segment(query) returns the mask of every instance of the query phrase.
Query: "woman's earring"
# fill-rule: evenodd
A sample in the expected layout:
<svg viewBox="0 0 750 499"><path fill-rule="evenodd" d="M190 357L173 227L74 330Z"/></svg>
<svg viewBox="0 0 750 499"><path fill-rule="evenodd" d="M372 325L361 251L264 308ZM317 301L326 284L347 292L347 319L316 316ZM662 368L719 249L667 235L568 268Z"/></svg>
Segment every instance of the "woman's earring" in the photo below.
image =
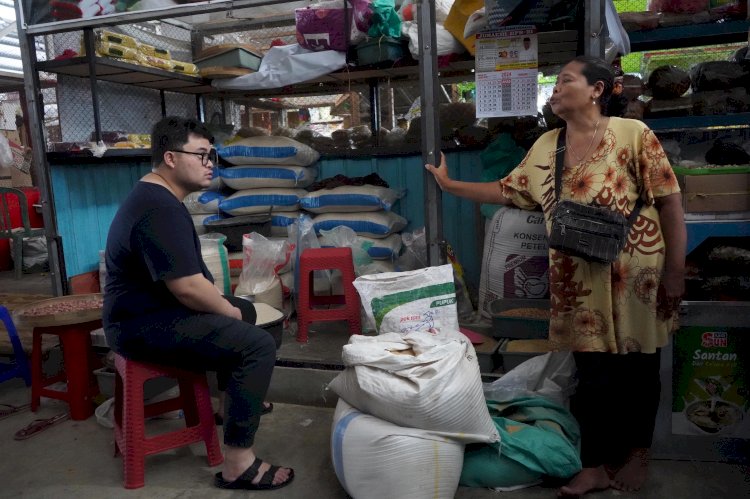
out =
<svg viewBox="0 0 750 499"><path fill-rule="evenodd" d="M596 100L592 98L592 105L596 105Z"/></svg>

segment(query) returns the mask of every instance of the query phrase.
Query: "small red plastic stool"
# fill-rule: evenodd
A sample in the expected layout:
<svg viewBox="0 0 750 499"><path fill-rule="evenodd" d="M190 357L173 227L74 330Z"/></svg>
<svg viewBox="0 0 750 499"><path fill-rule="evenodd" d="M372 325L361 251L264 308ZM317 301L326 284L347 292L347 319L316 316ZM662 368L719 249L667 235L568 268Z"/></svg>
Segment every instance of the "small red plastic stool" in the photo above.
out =
<svg viewBox="0 0 750 499"><path fill-rule="evenodd" d="M206 446L209 466L216 466L224 462L215 426L209 390L205 373L187 371L181 369L130 360L115 354L116 377L115 381L114 426L116 451L123 453L124 487L130 489L143 487L145 483L145 457L157 453L203 441ZM178 379L179 397L144 405L144 384L147 380L164 376ZM146 418L181 409L184 414L186 428L153 436L146 437L145 422Z"/></svg>
<svg viewBox="0 0 750 499"><path fill-rule="evenodd" d="M297 313L298 325L297 342L307 342L309 326L311 322L347 320L350 334L361 334L360 313L360 300L357 292L353 285L355 277L351 248L307 248L300 257L299 268L299 295ZM312 272L317 270L339 270L342 275L343 295L323 296L315 296ZM344 305L337 308L312 308L329 305Z"/></svg>
<svg viewBox="0 0 750 499"><path fill-rule="evenodd" d="M101 319L93 321L63 325L35 327L33 331L32 363L32 387L31 410L35 412L39 408L41 396L65 401L69 404L71 420L84 420L90 417L94 411L93 399L99 392L98 385L93 370L101 366L92 349L90 332L101 327ZM45 333L59 336L62 348L64 367L63 371L52 377L45 377L43 372L42 337ZM47 386L63 381L67 382L67 391L51 389Z"/></svg>

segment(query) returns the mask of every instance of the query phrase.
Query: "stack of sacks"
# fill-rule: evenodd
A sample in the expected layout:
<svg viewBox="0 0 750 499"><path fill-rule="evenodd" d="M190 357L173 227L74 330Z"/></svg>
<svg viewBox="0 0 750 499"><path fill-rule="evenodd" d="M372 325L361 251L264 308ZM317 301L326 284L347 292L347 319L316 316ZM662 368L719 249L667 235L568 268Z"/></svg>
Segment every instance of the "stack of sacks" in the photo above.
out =
<svg viewBox="0 0 750 499"><path fill-rule="evenodd" d="M214 220L218 220L223 218L219 211L220 202L226 197L220 192L222 184L219 175L219 168L215 166L213 170L213 176L211 185L206 190L197 191L189 194L183 199L183 203L191 215L196 231L200 235L205 234L207 231L205 224Z"/></svg>
<svg viewBox="0 0 750 499"><path fill-rule="evenodd" d="M340 397L334 417L331 441L332 461L339 481L350 495L359 499L390 497L408 498L455 497L463 464L464 444L498 442L499 436L485 403L476 355L470 342L459 333L435 335L429 332L418 331L406 334L390 333L373 336L352 335L349 344L344 346L342 358L347 368L328 385Z"/></svg>
<svg viewBox="0 0 750 499"><path fill-rule="evenodd" d="M224 142L217 150L218 154L232 166L220 170L221 181L228 195L218 204L223 217L247 215L271 214L271 229L270 236L287 238L287 227L296 221L299 215L299 199L307 193L304 189L314 181L317 175L317 169L312 166L319 158L319 153L310 147L288 137L260 135L252 136L242 136L238 133L235 137ZM241 270L242 253L230 253L230 267L235 275L237 270ZM288 279L282 278L282 286L286 293L290 280L288 272L281 274ZM247 130L241 130L241 134L246 134Z"/></svg>
<svg viewBox="0 0 750 499"><path fill-rule="evenodd" d="M272 213L272 235L286 236L286 227L297 218L300 198L308 194L304 189L316 179L317 169L311 167L319 158L319 153L310 147L288 137L268 136L257 136L253 137L236 137L226 142L217 151L223 159L234 166L222 169L220 173L224 185L235 191L221 202L219 207L227 216Z"/></svg>
<svg viewBox="0 0 750 499"><path fill-rule="evenodd" d="M376 325L377 336L352 335L348 344L343 347L342 360L346 367L327 387L340 397L333 421L331 446L334 469L341 484L353 498L451 498L455 496L463 464L464 444L498 442L500 437L486 406L476 352L467 337L459 332L452 266L444 265L405 273L394 273L360 277L354 281L370 322Z"/></svg>
<svg viewBox="0 0 750 499"><path fill-rule="evenodd" d="M308 193L300 199L300 208L314 214L313 224L317 234L322 230L330 230L340 226L350 227L361 238L372 243L367 252L371 258L379 260L394 260L399 254L401 247L401 237L399 233L408 224L407 220L391 211L392 206L400 196L396 191L386 187L371 185L343 185L329 189L321 189Z"/></svg>

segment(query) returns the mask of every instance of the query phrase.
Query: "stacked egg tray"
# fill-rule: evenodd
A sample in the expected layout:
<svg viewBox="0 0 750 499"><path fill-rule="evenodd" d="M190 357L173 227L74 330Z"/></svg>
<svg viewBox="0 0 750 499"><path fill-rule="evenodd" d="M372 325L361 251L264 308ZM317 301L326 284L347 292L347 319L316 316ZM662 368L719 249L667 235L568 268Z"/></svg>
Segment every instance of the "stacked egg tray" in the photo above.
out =
<svg viewBox="0 0 750 499"><path fill-rule="evenodd" d="M500 341L498 353L502 360L503 369L506 373L523 362L537 355L541 355L549 351L548 339L550 303L548 299L513 299L506 298L493 301L490 305L490 311L492 318L492 336Z"/></svg>

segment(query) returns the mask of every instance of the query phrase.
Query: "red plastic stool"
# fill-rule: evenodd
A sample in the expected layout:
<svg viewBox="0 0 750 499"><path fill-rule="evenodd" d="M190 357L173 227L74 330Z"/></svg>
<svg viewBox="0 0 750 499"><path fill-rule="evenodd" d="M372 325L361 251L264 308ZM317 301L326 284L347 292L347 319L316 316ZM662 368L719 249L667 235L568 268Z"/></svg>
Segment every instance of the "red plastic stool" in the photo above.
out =
<svg viewBox="0 0 750 499"><path fill-rule="evenodd" d="M32 387L31 410L35 412L39 408L41 396L65 401L69 404L71 420L84 420L90 417L94 411L93 399L99 392L98 385L93 370L101 366L91 347L90 331L101 327L101 319L87 322L54 326L34 327L31 365L32 363ZM58 335L62 347L64 366L64 370L52 377L45 377L43 372L42 347L42 338L44 334ZM67 391L45 388L50 385L62 381L67 381Z"/></svg>
<svg viewBox="0 0 750 499"><path fill-rule="evenodd" d="M198 373L175 368L130 360L115 354L116 377L115 381L114 424L116 452L120 451L123 455L124 479L124 488L131 489L143 487L145 482L145 457L157 453L203 441L206 446L209 466L221 465L223 458L215 426L209 390L205 373ZM149 437L145 436L145 418L180 409L184 412L186 428ZM179 397L144 405L144 384L147 380L164 376L179 380Z"/></svg>
<svg viewBox="0 0 750 499"><path fill-rule="evenodd" d="M299 267L299 295L297 313L298 325L297 342L307 342L310 322L344 320L348 322L350 334L361 334L360 315L360 302L358 294L353 285L355 277L351 248L307 248L300 257ZM312 272L318 270L337 270L341 272L344 295L322 296L315 296ZM312 308L326 305L344 305L338 308Z"/></svg>

